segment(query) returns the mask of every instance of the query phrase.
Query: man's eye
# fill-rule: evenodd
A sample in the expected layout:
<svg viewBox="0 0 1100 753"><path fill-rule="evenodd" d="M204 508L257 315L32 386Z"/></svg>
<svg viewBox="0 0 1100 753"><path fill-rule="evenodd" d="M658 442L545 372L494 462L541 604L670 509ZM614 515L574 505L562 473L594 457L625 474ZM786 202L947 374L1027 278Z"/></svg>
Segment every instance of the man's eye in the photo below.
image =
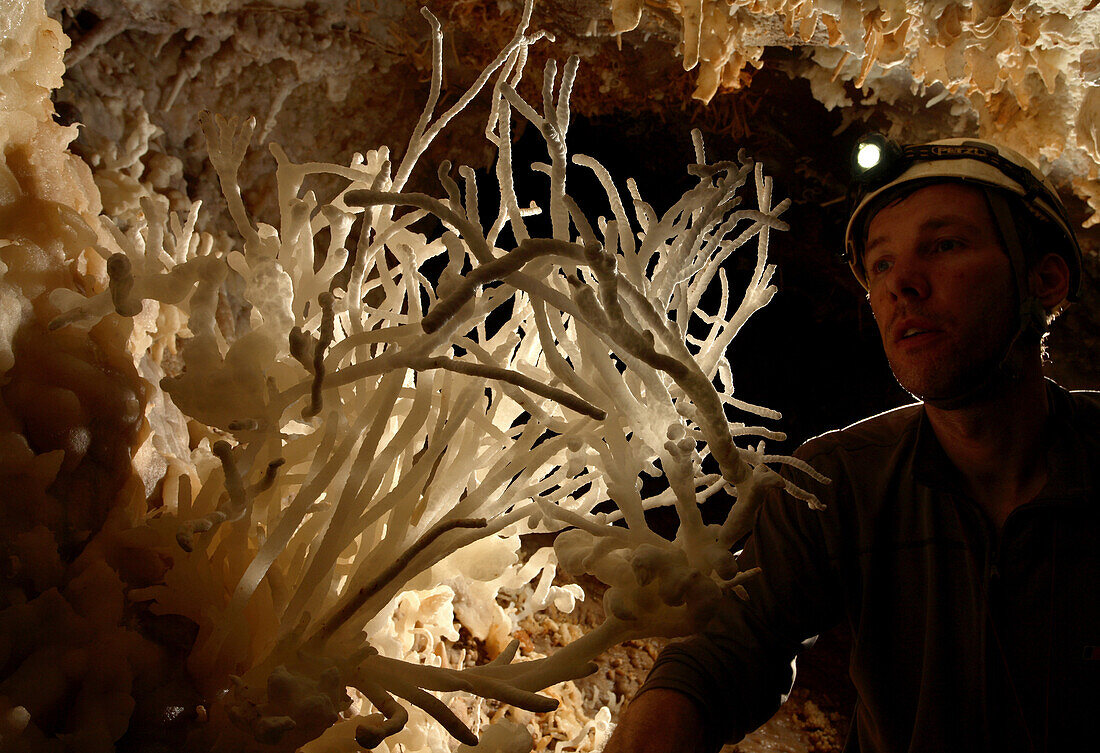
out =
<svg viewBox="0 0 1100 753"><path fill-rule="evenodd" d="M935 242L934 247L936 251L947 252L955 250L961 245L956 239L948 238L939 239Z"/></svg>
<svg viewBox="0 0 1100 753"><path fill-rule="evenodd" d="M889 270L890 266L890 261L882 257L871 262L868 268L869 273L872 275L880 274Z"/></svg>

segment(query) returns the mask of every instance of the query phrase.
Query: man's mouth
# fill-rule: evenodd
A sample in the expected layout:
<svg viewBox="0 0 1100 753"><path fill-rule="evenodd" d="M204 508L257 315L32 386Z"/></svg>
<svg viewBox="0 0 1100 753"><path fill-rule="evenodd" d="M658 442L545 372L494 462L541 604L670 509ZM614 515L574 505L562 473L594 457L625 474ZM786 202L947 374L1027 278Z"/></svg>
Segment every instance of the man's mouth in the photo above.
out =
<svg viewBox="0 0 1100 753"><path fill-rule="evenodd" d="M908 346L912 346L934 338L943 332L930 321L924 321L916 317L912 317L898 322L893 329L892 334L893 342L900 344L904 343Z"/></svg>

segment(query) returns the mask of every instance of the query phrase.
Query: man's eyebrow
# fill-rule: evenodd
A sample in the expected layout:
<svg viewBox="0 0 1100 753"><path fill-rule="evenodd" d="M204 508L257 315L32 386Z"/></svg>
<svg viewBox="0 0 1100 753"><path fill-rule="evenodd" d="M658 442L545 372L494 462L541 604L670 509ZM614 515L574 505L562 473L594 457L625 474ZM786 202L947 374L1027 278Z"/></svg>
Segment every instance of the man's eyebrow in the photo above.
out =
<svg viewBox="0 0 1100 753"><path fill-rule="evenodd" d="M978 225L969 216L957 214L946 214L932 217L924 221L917 229L921 234L952 226L960 226L965 230L972 231L977 229ZM864 256L868 255L877 245L888 240L883 234L868 239L864 247Z"/></svg>

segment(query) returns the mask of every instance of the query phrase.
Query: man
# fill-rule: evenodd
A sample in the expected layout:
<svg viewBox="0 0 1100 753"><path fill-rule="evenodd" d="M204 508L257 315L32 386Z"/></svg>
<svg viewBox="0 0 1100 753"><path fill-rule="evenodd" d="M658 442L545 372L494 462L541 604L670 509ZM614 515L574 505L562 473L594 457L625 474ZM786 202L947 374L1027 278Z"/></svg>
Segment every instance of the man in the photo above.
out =
<svg viewBox="0 0 1100 753"><path fill-rule="evenodd" d="M846 619L853 637L850 672L858 697L846 751L1070 751L1100 731L1100 395L1067 392L1042 377L1041 337L1053 316L1076 293L1081 271L1080 250L1057 194L1036 168L1015 152L984 142L956 139L900 149L880 140L877 162L860 153L867 180L858 188L846 240L852 270L866 289L894 375L920 401L811 440L796 453L833 480L813 489L828 507L818 513L782 494L764 504L741 563L762 568L734 623L666 648L604 752L714 751L768 720L789 693L796 651L817 635Z"/></svg>

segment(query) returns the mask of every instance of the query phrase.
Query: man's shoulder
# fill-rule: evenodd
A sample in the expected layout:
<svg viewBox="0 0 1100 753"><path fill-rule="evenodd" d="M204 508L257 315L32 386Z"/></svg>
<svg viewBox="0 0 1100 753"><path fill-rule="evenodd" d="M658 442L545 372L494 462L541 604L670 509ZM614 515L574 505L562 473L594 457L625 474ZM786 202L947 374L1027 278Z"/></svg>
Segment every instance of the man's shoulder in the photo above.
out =
<svg viewBox="0 0 1100 753"><path fill-rule="evenodd" d="M915 438L922 413L922 403L914 403L885 411L859 421L844 428L826 432L805 442L796 452L797 457L807 460L825 454L837 452L854 453L874 453L887 449L895 449L908 438Z"/></svg>
<svg viewBox="0 0 1100 753"><path fill-rule="evenodd" d="M914 471L918 437L924 413L922 404L916 403L889 410L862 420L844 428L827 432L807 441L794 454L830 480L826 483L794 476L802 488L818 497L825 506L821 525L856 526L862 530L859 520L875 520L880 508L889 500L896 500L906 481L915 479Z"/></svg>
<svg viewBox="0 0 1100 753"><path fill-rule="evenodd" d="M1100 391L1075 390L1066 393L1070 407L1067 413L1069 431L1073 434L1091 456L1100 456Z"/></svg>
<svg viewBox="0 0 1100 753"><path fill-rule="evenodd" d="M1073 390L1068 392L1069 397L1075 411L1081 418L1092 419L1100 416L1100 391L1094 390Z"/></svg>

